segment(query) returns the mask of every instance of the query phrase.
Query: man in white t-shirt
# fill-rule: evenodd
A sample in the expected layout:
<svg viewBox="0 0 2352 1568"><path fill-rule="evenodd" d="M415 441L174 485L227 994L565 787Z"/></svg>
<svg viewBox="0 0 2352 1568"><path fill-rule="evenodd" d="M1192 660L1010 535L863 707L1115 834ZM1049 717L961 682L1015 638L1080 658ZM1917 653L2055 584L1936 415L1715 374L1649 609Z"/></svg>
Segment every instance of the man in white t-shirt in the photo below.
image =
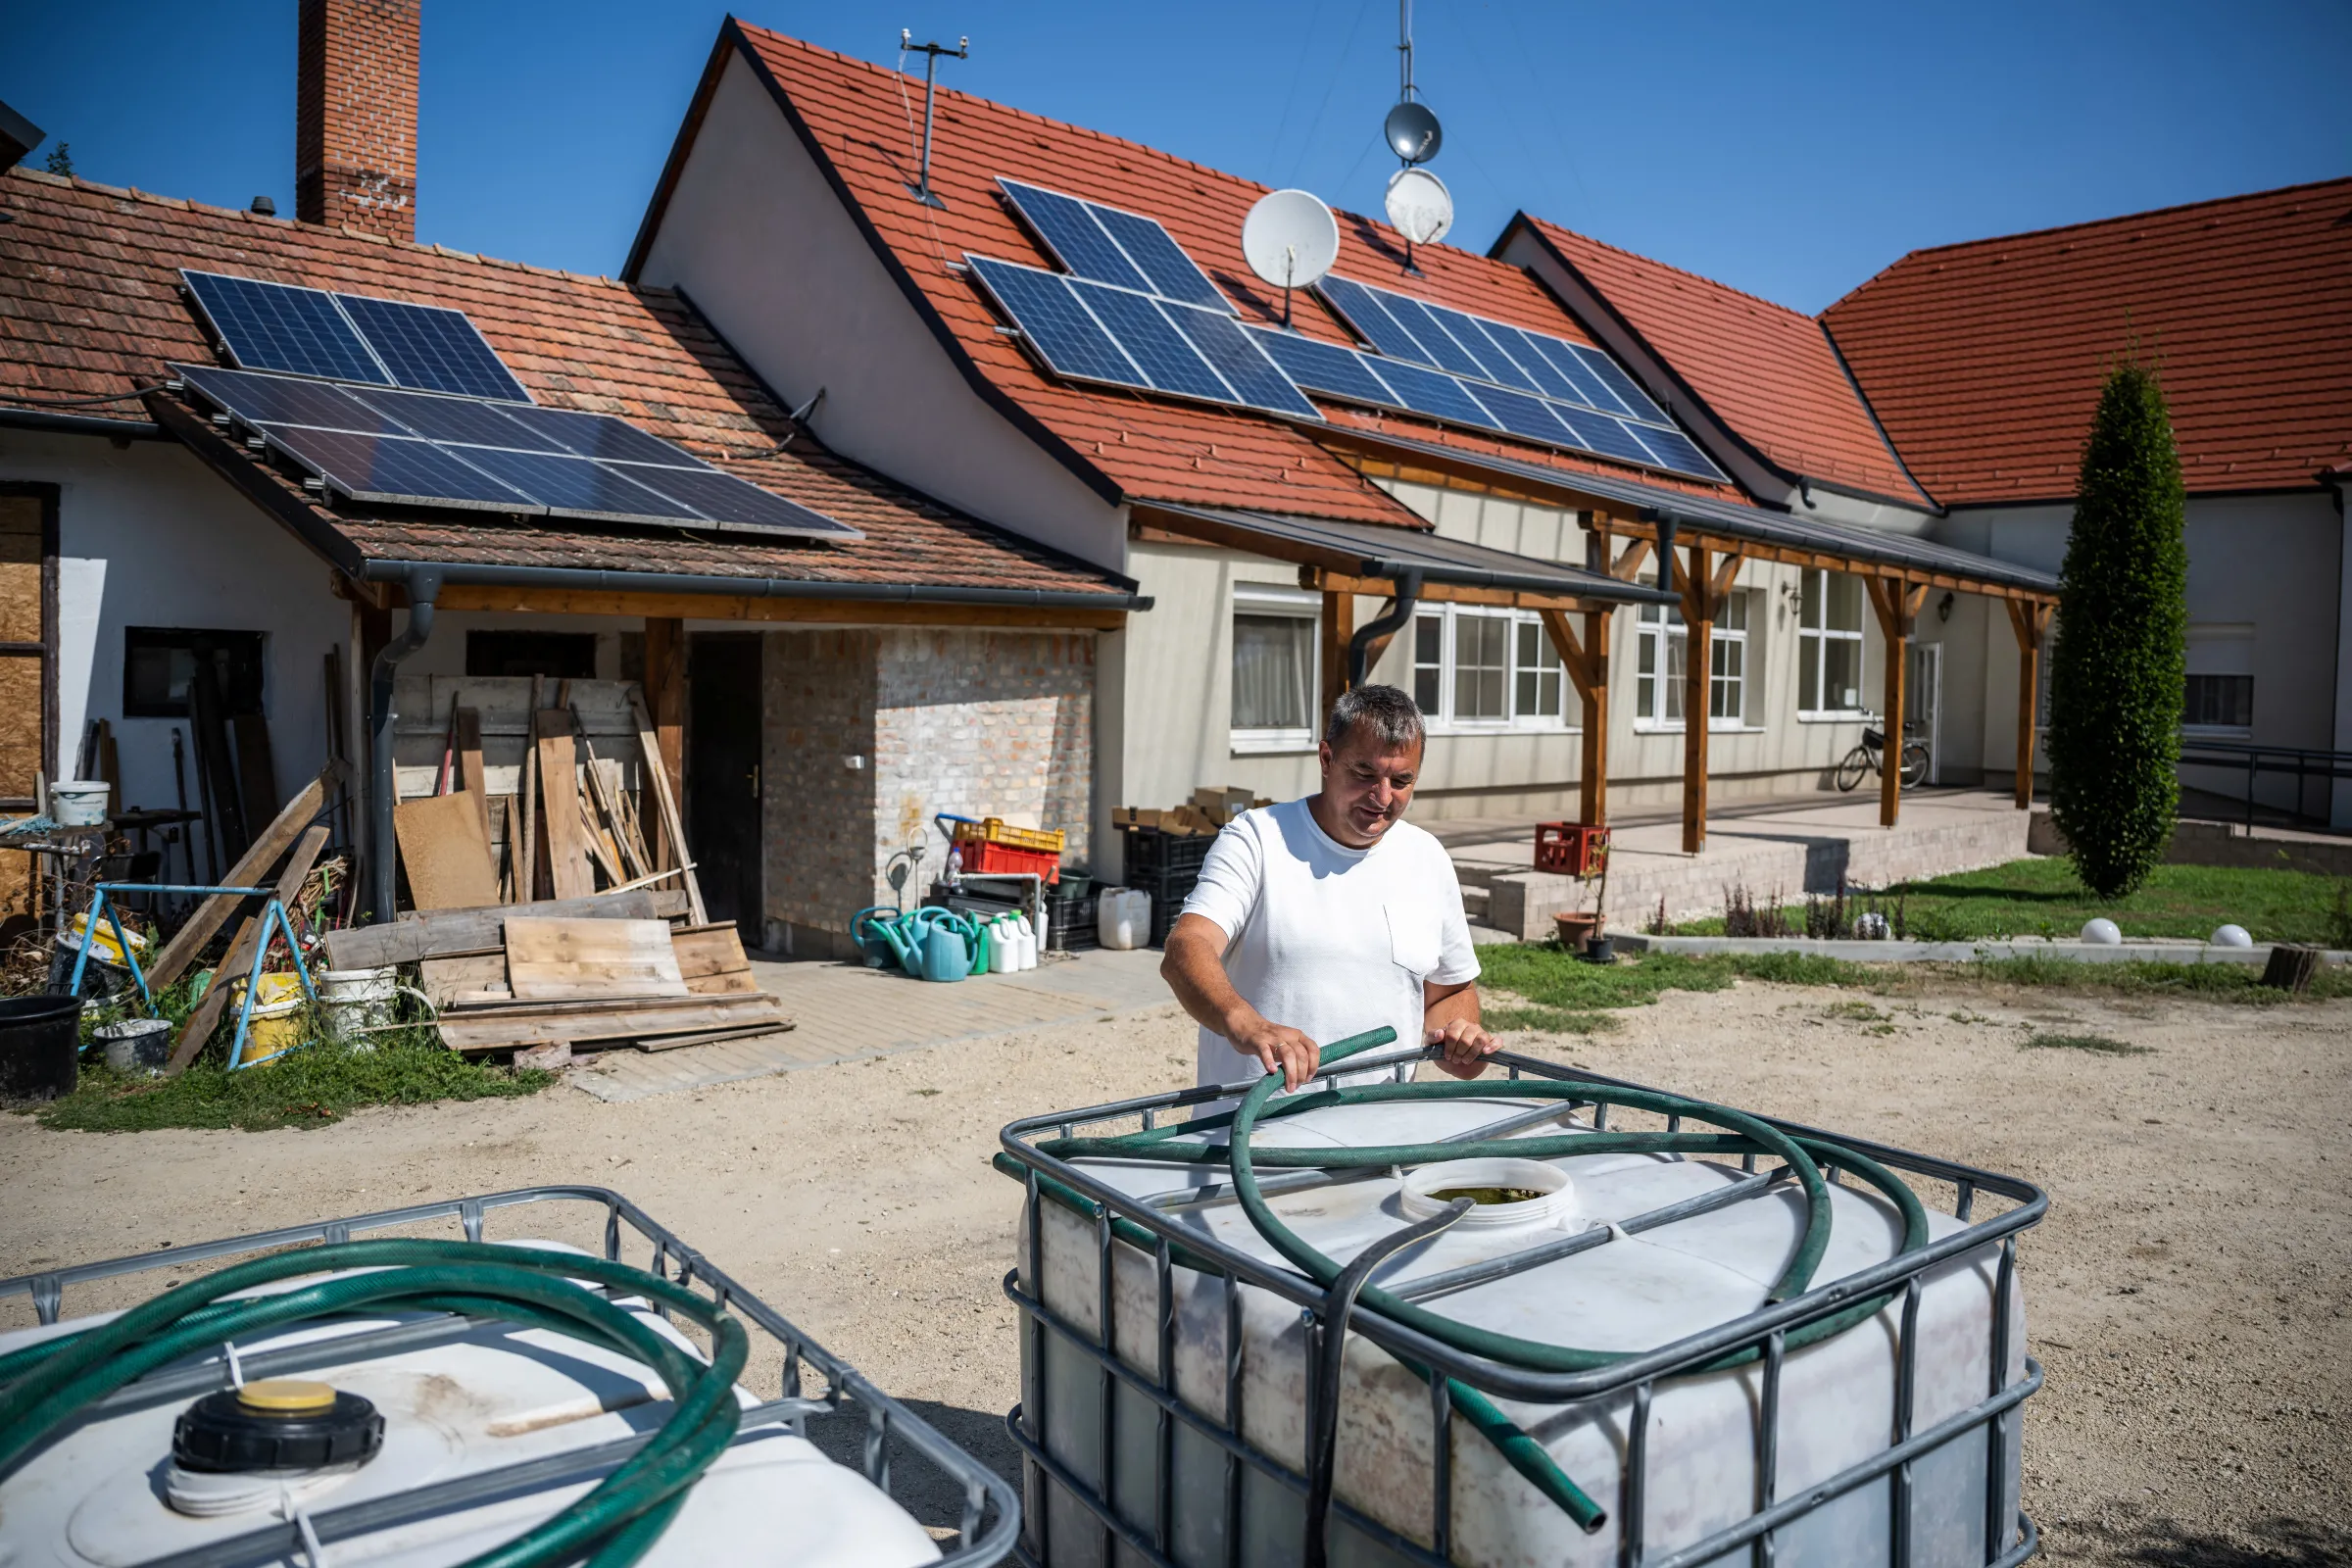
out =
<svg viewBox="0 0 2352 1568"><path fill-rule="evenodd" d="M1314 796L1246 812L1222 830L1167 941L1161 974L1199 1024L1198 1084L1231 1083L1278 1070L1292 1090L1314 1075L1322 1046L1387 1024L1400 1043L1443 1044L1445 1068L1458 1077L1476 1077L1498 1043L1481 1026L1476 962L1454 867L1436 838L1404 820L1425 748L1422 715L1408 695L1394 687L1374 685L1350 690L1334 706L1320 749L1321 788Z"/></svg>

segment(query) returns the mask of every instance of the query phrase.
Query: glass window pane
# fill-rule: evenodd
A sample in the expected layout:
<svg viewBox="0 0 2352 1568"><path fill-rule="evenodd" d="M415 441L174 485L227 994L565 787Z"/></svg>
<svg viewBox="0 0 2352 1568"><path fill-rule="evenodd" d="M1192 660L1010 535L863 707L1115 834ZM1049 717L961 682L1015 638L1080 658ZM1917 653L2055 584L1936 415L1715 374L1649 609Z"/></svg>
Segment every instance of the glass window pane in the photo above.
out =
<svg viewBox="0 0 2352 1568"><path fill-rule="evenodd" d="M1814 633L1799 631L1799 711L1819 711L1822 707L1820 696L1820 668L1822 638Z"/></svg>
<svg viewBox="0 0 2352 1568"><path fill-rule="evenodd" d="M1863 626L1863 590L1861 580L1857 577L1842 573L1836 573L1829 576L1828 624L1832 629L1859 632Z"/></svg>
<svg viewBox="0 0 2352 1568"><path fill-rule="evenodd" d="M1823 624L1824 585L1825 572L1807 569L1801 573L1801 596L1800 626L1807 628L1820 628Z"/></svg>
<svg viewBox="0 0 2352 1568"><path fill-rule="evenodd" d="M1441 671L1435 666L1415 668L1413 696L1416 705L1427 717L1435 718L1441 714Z"/></svg>
<svg viewBox="0 0 2352 1568"><path fill-rule="evenodd" d="M1666 652L1664 715L1668 721L1680 721L1684 715L1683 696L1686 673L1688 643L1687 635L1678 634L1670 637Z"/></svg>
<svg viewBox="0 0 2352 1568"><path fill-rule="evenodd" d="M1719 626L1724 630L1744 631L1747 625L1747 595L1743 592L1735 592L1726 597Z"/></svg>
<svg viewBox="0 0 2352 1568"><path fill-rule="evenodd" d="M1442 616L1433 614L1423 614L1416 617L1415 628L1415 664L1437 665L1442 660L1443 630Z"/></svg>
<svg viewBox="0 0 2352 1568"><path fill-rule="evenodd" d="M1412 677L1412 689L1415 702L1425 714L1433 718L1442 714L1442 677L1444 635L1444 619L1441 614L1425 613L1416 616L1414 624L1414 662Z"/></svg>
<svg viewBox="0 0 2352 1568"><path fill-rule="evenodd" d="M1232 727L1239 729L1301 729L1311 727L1311 698L1307 690L1312 668L1312 638L1315 622L1305 617L1237 613L1234 622Z"/></svg>
<svg viewBox="0 0 2352 1568"><path fill-rule="evenodd" d="M1853 639L1828 638L1825 642L1823 707L1830 710L1852 710L1861 707L1861 642Z"/></svg>

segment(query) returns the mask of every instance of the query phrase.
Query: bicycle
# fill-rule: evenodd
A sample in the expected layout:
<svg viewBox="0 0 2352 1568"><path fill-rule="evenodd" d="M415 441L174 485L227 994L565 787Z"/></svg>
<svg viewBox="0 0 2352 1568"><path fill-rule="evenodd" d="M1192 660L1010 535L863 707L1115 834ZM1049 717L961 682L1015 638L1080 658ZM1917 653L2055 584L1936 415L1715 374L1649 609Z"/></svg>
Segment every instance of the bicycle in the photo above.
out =
<svg viewBox="0 0 2352 1568"><path fill-rule="evenodd" d="M1867 775L1883 775L1883 755L1886 743L1885 733L1877 727L1865 727L1861 742L1848 753L1838 765L1836 776L1837 787L1841 792L1851 793ZM1912 737L1917 734L1917 726L1907 723L1904 727L1905 738L1900 753L1901 783L1904 788L1916 788L1926 780L1930 764L1930 755L1926 744Z"/></svg>

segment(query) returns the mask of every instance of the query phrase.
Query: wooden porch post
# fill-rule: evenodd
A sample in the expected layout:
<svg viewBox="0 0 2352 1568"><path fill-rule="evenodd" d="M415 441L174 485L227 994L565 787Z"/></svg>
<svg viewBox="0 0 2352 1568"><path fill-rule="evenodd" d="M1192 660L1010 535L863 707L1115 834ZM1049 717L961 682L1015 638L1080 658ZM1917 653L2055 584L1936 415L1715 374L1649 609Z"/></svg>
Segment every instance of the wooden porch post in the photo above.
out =
<svg viewBox="0 0 2352 1568"><path fill-rule="evenodd" d="M671 799L683 803L682 751L686 644L683 618L646 617L644 624L644 691ZM683 865L685 846L670 844L660 813L650 813L656 841L651 847L660 866Z"/></svg>
<svg viewBox="0 0 2352 1568"><path fill-rule="evenodd" d="M1916 617L1927 591L1927 584L1911 585L1902 578L1874 575L1864 578L1885 641L1885 667L1883 673L1884 745L1882 753L1881 818L1883 827L1894 827L1899 820L1907 652Z"/></svg>
<svg viewBox="0 0 2352 1568"><path fill-rule="evenodd" d="M1315 717L1315 727L1319 737L1324 721L1340 697L1348 688L1348 648L1353 632L1352 620L1354 597L1352 593L1325 591L1321 596L1320 698L1322 710Z"/></svg>
<svg viewBox="0 0 2352 1568"><path fill-rule="evenodd" d="M1681 588L1687 635L1683 705L1685 755L1683 788L1683 852L1690 855L1703 854L1706 833L1708 750L1712 630L1715 607L1709 588L1709 554L1705 547L1693 544L1687 549L1687 567Z"/></svg>
<svg viewBox="0 0 2352 1568"><path fill-rule="evenodd" d="M2033 804L2034 768L2040 650L2049 623L2050 610L2047 606L2014 598L2004 601L2020 650L2015 770L2015 808L2028 810Z"/></svg>
<svg viewBox="0 0 2352 1568"><path fill-rule="evenodd" d="M1608 612L1586 612L1586 629L1581 640L1568 612L1547 609L1540 612L1547 635L1581 700L1583 712L1582 774L1580 781L1580 821L1590 825L1606 825L1607 638L1611 627Z"/></svg>

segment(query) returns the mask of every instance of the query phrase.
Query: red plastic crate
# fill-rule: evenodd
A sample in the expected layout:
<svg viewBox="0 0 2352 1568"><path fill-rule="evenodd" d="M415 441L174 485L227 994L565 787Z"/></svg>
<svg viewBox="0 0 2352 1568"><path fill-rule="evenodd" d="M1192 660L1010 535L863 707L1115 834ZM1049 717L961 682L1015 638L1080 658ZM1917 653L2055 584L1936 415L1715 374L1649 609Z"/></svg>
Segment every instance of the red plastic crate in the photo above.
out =
<svg viewBox="0 0 2352 1568"><path fill-rule="evenodd" d="M963 869L966 874L1038 874L1050 885L1058 884L1061 861L1057 854L981 840L961 840L956 847L961 852Z"/></svg>
<svg viewBox="0 0 2352 1568"><path fill-rule="evenodd" d="M1609 830L1604 826L1563 822L1539 822L1536 827L1535 861L1536 869L1590 879L1604 873L1609 846Z"/></svg>

